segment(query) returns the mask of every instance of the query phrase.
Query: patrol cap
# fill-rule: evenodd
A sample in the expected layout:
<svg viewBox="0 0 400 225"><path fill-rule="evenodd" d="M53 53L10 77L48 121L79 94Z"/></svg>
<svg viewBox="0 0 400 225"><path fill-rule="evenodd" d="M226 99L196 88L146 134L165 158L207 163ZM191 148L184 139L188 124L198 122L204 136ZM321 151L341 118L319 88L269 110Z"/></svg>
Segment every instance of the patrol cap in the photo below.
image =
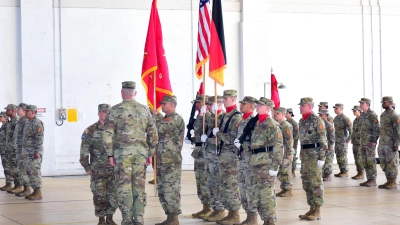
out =
<svg viewBox="0 0 400 225"><path fill-rule="evenodd" d="M192 101L192 103L197 102L203 102L203 95L197 95L195 100ZM207 95L205 96L206 100L207 103L207 99L210 97Z"/></svg>
<svg viewBox="0 0 400 225"><path fill-rule="evenodd" d="M6 117L6 113L7 112L4 111L0 112L0 117Z"/></svg>
<svg viewBox="0 0 400 225"><path fill-rule="evenodd" d="M361 110L360 106L356 105L352 108L352 111L361 111Z"/></svg>
<svg viewBox="0 0 400 225"><path fill-rule="evenodd" d="M37 111L37 106L35 105L27 105L25 110L28 111L29 110L33 111Z"/></svg>
<svg viewBox="0 0 400 225"><path fill-rule="evenodd" d="M122 82L122 88L125 89L135 89L136 87L136 83L133 81L126 81Z"/></svg>
<svg viewBox="0 0 400 225"><path fill-rule="evenodd" d="M270 99L263 97L261 97L260 100L257 101L257 105L258 104L266 105L272 108L274 107L274 102Z"/></svg>
<svg viewBox="0 0 400 225"><path fill-rule="evenodd" d="M209 104L213 104L215 101L215 96L210 96L206 99L206 103ZM222 102L223 98L223 97L218 95L217 97L217 101L220 102Z"/></svg>
<svg viewBox="0 0 400 225"><path fill-rule="evenodd" d="M363 103L365 103L370 104L371 102L371 100L367 98L360 98L362 99L358 102Z"/></svg>
<svg viewBox="0 0 400 225"><path fill-rule="evenodd" d="M253 97L249 96L246 96L242 99L244 100L239 101L239 103L256 103L257 101L257 99Z"/></svg>
<svg viewBox="0 0 400 225"><path fill-rule="evenodd" d="M293 109L292 108L288 108L287 111L287 113L289 113L293 116L294 116L293 111Z"/></svg>
<svg viewBox="0 0 400 225"><path fill-rule="evenodd" d="M381 103L386 102L393 102L393 100L392 96L385 96L384 98L383 96Z"/></svg>
<svg viewBox="0 0 400 225"><path fill-rule="evenodd" d="M340 103L336 103L338 104L335 104L335 106L332 107L334 108L342 108L343 110L344 106L344 105Z"/></svg>
<svg viewBox="0 0 400 225"><path fill-rule="evenodd" d="M320 102L318 106L321 106L328 107L328 102Z"/></svg>
<svg viewBox="0 0 400 225"><path fill-rule="evenodd" d="M278 107L280 108L275 109L275 112L282 113L286 113L287 111L287 109L283 107Z"/></svg>
<svg viewBox="0 0 400 225"><path fill-rule="evenodd" d="M237 91L235 90L224 90L222 98L223 97L237 97Z"/></svg>
<svg viewBox="0 0 400 225"><path fill-rule="evenodd" d="M166 95L167 96L163 96L162 101L161 100L160 104L163 104L168 102L177 103L177 97L173 95L172 96Z"/></svg>
<svg viewBox="0 0 400 225"><path fill-rule="evenodd" d="M313 104L314 104L313 99L314 98L308 97L304 97L306 98L301 98L300 103L298 105Z"/></svg>
<svg viewBox="0 0 400 225"><path fill-rule="evenodd" d="M8 104L7 107L3 108L6 109L16 109L19 107L14 104Z"/></svg>
<svg viewBox="0 0 400 225"><path fill-rule="evenodd" d="M325 109L320 109L322 110L319 110L318 114L329 115L329 110Z"/></svg>
<svg viewBox="0 0 400 225"><path fill-rule="evenodd" d="M19 108L23 108L21 109L26 110L26 108L27 104L23 103L21 103L16 107Z"/></svg>
<svg viewBox="0 0 400 225"><path fill-rule="evenodd" d="M98 112L107 111L112 107L108 104L99 104L98 107Z"/></svg>

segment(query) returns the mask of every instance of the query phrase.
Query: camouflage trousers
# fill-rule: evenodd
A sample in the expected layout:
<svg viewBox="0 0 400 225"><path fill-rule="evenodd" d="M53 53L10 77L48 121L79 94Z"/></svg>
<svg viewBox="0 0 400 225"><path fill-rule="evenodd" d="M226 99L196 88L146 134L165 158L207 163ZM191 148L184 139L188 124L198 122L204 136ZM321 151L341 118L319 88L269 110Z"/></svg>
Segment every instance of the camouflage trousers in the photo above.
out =
<svg viewBox="0 0 400 225"><path fill-rule="evenodd" d="M147 199L145 190L146 170L146 158L137 150L133 147L129 146L115 151L114 155L116 163L115 170L115 175L117 187L118 205L122 215L122 225L130 225L135 224L140 225L144 225L144 209L147 203Z"/></svg>
<svg viewBox="0 0 400 225"><path fill-rule="evenodd" d="M7 147L3 154L2 158L2 162L4 170L5 177L6 179L6 183L13 183L16 185L21 185L21 183L19 179L17 165L17 158L14 149Z"/></svg>
<svg viewBox="0 0 400 225"><path fill-rule="evenodd" d="M209 205L210 205L210 193L208 188L207 187L207 182L208 178L206 174L206 159L202 158L195 158L194 161L194 170L195 174L197 191L197 195L200 200L202 204Z"/></svg>
<svg viewBox="0 0 400 225"><path fill-rule="evenodd" d="M337 163L341 172L348 172L348 161L347 157L348 145L345 141L345 143L335 143L335 151Z"/></svg>
<svg viewBox="0 0 400 225"><path fill-rule="evenodd" d="M40 158L36 159L35 160L33 154L28 154L27 156L26 154L25 161L27 178L29 181L30 186L34 189L43 187L42 186L41 172L42 158L42 154L38 154L40 155Z"/></svg>
<svg viewBox="0 0 400 225"><path fill-rule="evenodd" d="M375 157L375 147L370 147L369 143L368 145L361 145L361 155L362 165L364 166L366 173L366 175L367 179L374 180L376 180L377 174L376 164Z"/></svg>
<svg viewBox="0 0 400 225"><path fill-rule="evenodd" d="M99 217L103 217L107 215L113 215L118 207L117 192L117 188L115 182L115 175L113 170L110 171L106 170L96 171L98 170L92 170L91 181L90 187L93 194L93 202L95 209L95 216Z"/></svg>
<svg viewBox="0 0 400 225"><path fill-rule="evenodd" d="M17 158L17 168L18 176L22 185L27 186L31 185L30 184L27 174L26 169L27 171L26 164L25 160L26 156L21 156L21 152L19 150L16 154Z"/></svg>
<svg viewBox="0 0 400 225"><path fill-rule="evenodd" d="M297 162L297 145L298 144L294 145L293 149L294 149L293 161L292 162L292 170L296 170Z"/></svg>
<svg viewBox="0 0 400 225"><path fill-rule="evenodd" d="M258 165L256 166L251 166L251 170L254 175L252 183L253 187L252 191L256 199L255 203L259 214L262 220L267 221L270 223L275 224L277 220L277 204L275 194L275 188L276 176L269 176L269 170L271 169L270 165Z"/></svg>
<svg viewBox="0 0 400 225"><path fill-rule="evenodd" d="M181 214L182 212L180 208L181 206L181 183L182 165L181 163L177 163L161 164L161 161L157 161L157 187L159 200L163 209L166 214Z"/></svg>
<svg viewBox="0 0 400 225"><path fill-rule="evenodd" d="M380 160L380 166L385 174L387 178L392 179L392 178L396 178L398 174L399 156L399 155L398 151L393 151L393 144L389 145L387 145L379 144L378 149L378 153Z"/></svg>
<svg viewBox="0 0 400 225"><path fill-rule="evenodd" d="M326 157L324 165L322 171L325 174L332 174L333 170L333 165L334 151L332 150L327 150L326 153Z"/></svg>
<svg viewBox="0 0 400 225"><path fill-rule="evenodd" d="M277 176L279 181L281 182L280 188L282 189L291 190L292 188L293 182L293 178L292 173L290 170L292 167L292 159L283 158L282 164L279 168L279 171Z"/></svg>
<svg viewBox="0 0 400 225"><path fill-rule="evenodd" d="M220 185L221 185L221 179L219 171L219 157L215 154L216 145L208 144L206 150L210 152L214 152L214 154L211 153L209 154L206 153L206 173L208 178L207 179L207 187L208 191L210 194L210 206L215 210L223 210L225 209L222 201Z"/></svg>
<svg viewBox="0 0 400 225"><path fill-rule="evenodd" d="M317 165L319 154L319 148L314 148L312 149L302 149L300 155L301 153L301 159L302 163L301 170L301 175L303 187L306 193L307 199L307 204L311 206L311 205L315 205L322 206L324 203L324 188L322 180L322 168Z"/></svg>
<svg viewBox="0 0 400 225"><path fill-rule="evenodd" d="M364 167L362 162L361 147L360 145L353 144L353 154L356 166L357 171L363 172L364 171Z"/></svg>
<svg viewBox="0 0 400 225"><path fill-rule="evenodd" d="M229 210L239 210L241 205L239 190L238 178L239 164L238 159L236 155L233 150L226 150L220 153L219 160L219 168L221 180L220 184L221 196L222 201L225 208Z"/></svg>
<svg viewBox="0 0 400 225"><path fill-rule="evenodd" d="M250 213L254 214L258 212L257 211L256 199L254 195L252 182L254 179L254 175L253 175L249 165L249 158L247 157L243 157L239 164L239 170L238 179L240 191L241 202L242 206L246 213Z"/></svg>

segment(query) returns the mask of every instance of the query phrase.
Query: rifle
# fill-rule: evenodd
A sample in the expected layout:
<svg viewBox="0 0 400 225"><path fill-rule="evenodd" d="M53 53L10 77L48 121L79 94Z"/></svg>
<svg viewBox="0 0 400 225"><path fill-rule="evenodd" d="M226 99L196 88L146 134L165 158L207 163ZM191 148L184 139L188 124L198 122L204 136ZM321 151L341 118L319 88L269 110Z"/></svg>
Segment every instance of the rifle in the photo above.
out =
<svg viewBox="0 0 400 225"><path fill-rule="evenodd" d="M241 161L242 157L241 154L243 151L243 145L244 141L252 139L251 138L251 132L253 131L256 124L258 120L258 113L255 117L251 118L247 124L246 125L241 136L238 138L239 142L241 145L239 150L237 154L238 157Z"/></svg>
<svg viewBox="0 0 400 225"><path fill-rule="evenodd" d="M192 137L190 131L194 129L194 124L196 119L194 118L196 110L196 101L194 101L192 107L190 115L189 121L186 127L187 127L187 132L186 136L188 140L192 141Z"/></svg>

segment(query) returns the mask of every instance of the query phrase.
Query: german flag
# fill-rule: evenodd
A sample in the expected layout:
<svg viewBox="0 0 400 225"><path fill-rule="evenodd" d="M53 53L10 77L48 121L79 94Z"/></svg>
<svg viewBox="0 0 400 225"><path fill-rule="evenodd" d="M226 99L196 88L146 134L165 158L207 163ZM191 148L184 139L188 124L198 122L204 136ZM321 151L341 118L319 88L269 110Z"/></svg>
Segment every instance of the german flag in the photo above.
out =
<svg viewBox="0 0 400 225"><path fill-rule="evenodd" d="M209 68L210 72L209 74L212 79L222 86L224 86L224 70L226 67L227 62L226 55L225 43L224 30L222 10L222 5L221 0L214 0L212 8L212 18L210 35L211 37L210 45Z"/></svg>

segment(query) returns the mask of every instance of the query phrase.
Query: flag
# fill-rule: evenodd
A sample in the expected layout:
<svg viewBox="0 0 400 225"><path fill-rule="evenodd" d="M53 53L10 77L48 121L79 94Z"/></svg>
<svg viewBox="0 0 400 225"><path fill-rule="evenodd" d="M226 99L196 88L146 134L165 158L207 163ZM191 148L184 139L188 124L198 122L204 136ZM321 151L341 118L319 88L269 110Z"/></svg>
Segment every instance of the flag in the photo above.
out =
<svg viewBox="0 0 400 225"><path fill-rule="evenodd" d="M276 79L274 74L271 74L271 99L274 103L275 105L274 109L280 107L280 99L278 89L278 83Z"/></svg>
<svg viewBox="0 0 400 225"><path fill-rule="evenodd" d="M210 77L215 81L222 86L224 86L224 70L226 67L227 62L226 55L225 44L224 31L222 9L222 5L221 0L214 0L212 8L212 18L211 27L210 34L211 32L210 49L210 57L209 55L210 64L209 62Z"/></svg>
<svg viewBox="0 0 400 225"><path fill-rule="evenodd" d="M202 78L203 74L202 66L207 62L209 58L210 36L210 27L211 23L210 14L210 0L200 0L199 9L198 33L197 42L197 50L196 63L195 70L197 78L200 79Z"/></svg>
<svg viewBox="0 0 400 225"><path fill-rule="evenodd" d="M199 88L199 89L197 93L197 95L204 95L204 85L202 81Z"/></svg>
<svg viewBox="0 0 400 225"><path fill-rule="evenodd" d="M163 96L168 95L172 95L172 88L170 83L168 67L165 52L163 46L162 28L159 17L157 6L157 0L153 0L152 4L150 17L145 46L144 50L144 54L142 68L142 83L146 91L147 95L147 101L150 109L154 110L159 108L160 106L159 102L161 102ZM155 92L156 104L154 108L154 85L156 88Z"/></svg>

